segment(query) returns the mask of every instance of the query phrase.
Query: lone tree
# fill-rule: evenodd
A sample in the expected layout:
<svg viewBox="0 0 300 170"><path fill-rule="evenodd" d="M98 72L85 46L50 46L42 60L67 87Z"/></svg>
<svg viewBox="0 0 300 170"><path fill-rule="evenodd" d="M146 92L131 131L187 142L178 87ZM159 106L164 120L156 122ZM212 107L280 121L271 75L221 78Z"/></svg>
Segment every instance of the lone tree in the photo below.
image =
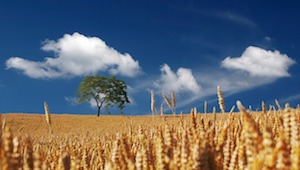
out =
<svg viewBox="0 0 300 170"><path fill-rule="evenodd" d="M121 111L123 109L125 104L129 102L126 91L127 87L124 81L120 80L118 80L114 77L92 76L86 76L80 84L79 88L76 93L81 95L77 102L81 103L92 100L94 99L97 105L98 111L98 116L100 115L100 111L103 105L105 104L106 111L107 109L115 104L116 104Z"/></svg>

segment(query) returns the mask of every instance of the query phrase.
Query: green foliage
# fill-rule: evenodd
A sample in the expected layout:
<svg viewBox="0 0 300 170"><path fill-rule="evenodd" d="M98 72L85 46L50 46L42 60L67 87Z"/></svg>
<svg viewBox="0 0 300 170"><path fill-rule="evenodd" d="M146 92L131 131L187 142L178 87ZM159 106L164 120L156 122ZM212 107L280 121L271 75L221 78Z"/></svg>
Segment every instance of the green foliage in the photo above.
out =
<svg viewBox="0 0 300 170"><path fill-rule="evenodd" d="M107 111L109 107L112 107L115 103L120 110L122 110L123 109L125 104L129 102L126 91L127 87L124 81L120 80L118 80L114 77L92 76L86 76L80 84L79 88L76 93L81 95L77 102L81 103L95 99L98 109L98 117L100 114L100 110L104 103Z"/></svg>

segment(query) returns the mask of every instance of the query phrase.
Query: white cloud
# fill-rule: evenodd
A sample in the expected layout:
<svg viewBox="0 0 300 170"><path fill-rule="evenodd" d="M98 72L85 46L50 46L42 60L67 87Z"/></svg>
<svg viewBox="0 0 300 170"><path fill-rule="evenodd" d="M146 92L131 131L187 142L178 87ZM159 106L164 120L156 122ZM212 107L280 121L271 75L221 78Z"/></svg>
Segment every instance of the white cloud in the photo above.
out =
<svg viewBox="0 0 300 170"><path fill-rule="evenodd" d="M278 101L280 101L284 104L290 102L296 101L300 99L300 94L297 94L283 98Z"/></svg>
<svg viewBox="0 0 300 170"><path fill-rule="evenodd" d="M281 54L278 50L273 51L265 50L258 47L250 46L243 52L243 53L240 57L236 58L227 57L221 62L222 67L229 69L233 69L248 72L251 76L258 77L278 78L283 77L287 77L291 75L288 72L288 68L296 62L285 54Z"/></svg>
<svg viewBox="0 0 300 170"><path fill-rule="evenodd" d="M250 76L241 72L232 72L225 70L220 70L216 69L215 71L207 70L204 71L195 75L200 85L201 83L202 91L203 91L202 96L206 96L215 95L217 92L217 87L219 84L223 92L226 92L222 95L229 95L243 91L249 89L266 84L273 82L275 80L272 78L260 77L256 77Z"/></svg>
<svg viewBox="0 0 300 170"><path fill-rule="evenodd" d="M77 98L75 97L69 97L65 96L64 98L66 102L70 104L71 105L77 105L80 103L77 102Z"/></svg>
<svg viewBox="0 0 300 170"><path fill-rule="evenodd" d="M202 11L197 11L201 14L206 16L215 18L223 20L232 22L237 24L246 26L250 28L257 28L257 24L250 19L242 15L235 13L234 13L230 11L223 11L213 10L215 11L207 10L200 10Z"/></svg>
<svg viewBox="0 0 300 170"><path fill-rule="evenodd" d="M154 86L161 91L168 93L170 93L173 89L175 93L188 92L192 93L196 95L199 95L201 91L201 87L198 84L190 69L184 68L179 68L176 73L173 72L170 67L166 64L164 64L161 68L161 75L159 80L154 83Z"/></svg>
<svg viewBox="0 0 300 170"><path fill-rule="evenodd" d="M264 39L265 41L270 42L272 41L272 38L268 36L265 36Z"/></svg>
<svg viewBox="0 0 300 170"><path fill-rule="evenodd" d="M56 41L50 40L46 40L41 49L48 52L53 52L55 57L48 57L42 62L31 61L18 57L11 57L6 62L7 69L13 68L22 71L26 75L32 78L49 78L70 77L91 74L95 74L98 72L108 72L112 74L118 74L129 77L135 77L141 73L141 69L138 61L136 61L127 53L123 54L108 46L104 41L97 37L88 37L78 33L73 33L72 35L66 34L61 38Z"/></svg>
<svg viewBox="0 0 300 170"><path fill-rule="evenodd" d="M134 99L134 98L129 95L128 94L128 99L130 103L127 104L130 106L136 106L137 104Z"/></svg>
<svg viewBox="0 0 300 170"><path fill-rule="evenodd" d="M221 18L232 21L233 22L241 24L252 27L254 27L252 28L256 27L256 23L251 20L250 19L245 17L241 15L236 14L231 12L223 12L219 11L221 12L216 12L216 15Z"/></svg>
<svg viewBox="0 0 300 170"><path fill-rule="evenodd" d="M74 105L81 104L76 101L80 98L72 97L65 97L65 100L69 103ZM90 106L92 108L96 108L98 107L97 104L96 100L93 98L92 98L88 101L84 101L87 102ZM100 98L106 97L105 96L104 94L100 94ZM107 103L103 103L103 106L107 105L105 104Z"/></svg>
<svg viewBox="0 0 300 170"><path fill-rule="evenodd" d="M89 103L91 108L97 108L98 106L97 107L97 102L93 99L92 99L89 101L87 102Z"/></svg>

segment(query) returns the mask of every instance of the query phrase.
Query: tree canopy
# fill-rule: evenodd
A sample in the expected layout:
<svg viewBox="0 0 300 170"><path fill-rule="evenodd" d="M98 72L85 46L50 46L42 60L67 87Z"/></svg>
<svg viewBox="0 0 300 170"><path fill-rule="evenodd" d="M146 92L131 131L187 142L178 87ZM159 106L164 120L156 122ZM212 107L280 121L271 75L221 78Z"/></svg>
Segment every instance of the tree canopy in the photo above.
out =
<svg viewBox="0 0 300 170"><path fill-rule="evenodd" d="M95 100L98 110L98 116L100 115L100 111L103 105L106 109L108 112L108 108L114 106L112 105L117 105L117 106L121 111L126 103L130 103L128 99L127 93L126 91L127 87L124 81L116 79L113 75L113 77L95 76L86 76L82 81L80 84L78 91L77 89L77 94L80 94L80 98L78 100L79 103L88 102L92 100Z"/></svg>

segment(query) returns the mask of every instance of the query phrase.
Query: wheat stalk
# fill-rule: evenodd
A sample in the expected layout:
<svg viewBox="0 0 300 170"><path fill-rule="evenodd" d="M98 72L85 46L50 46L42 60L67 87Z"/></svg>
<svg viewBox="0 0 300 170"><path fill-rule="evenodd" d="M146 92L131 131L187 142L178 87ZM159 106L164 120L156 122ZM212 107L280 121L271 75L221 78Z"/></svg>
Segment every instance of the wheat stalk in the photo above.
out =
<svg viewBox="0 0 300 170"><path fill-rule="evenodd" d="M153 115L154 115L155 109L155 100L154 91L151 91L151 110Z"/></svg>
<svg viewBox="0 0 300 170"><path fill-rule="evenodd" d="M3 133L6 126L6 121L5 116L2 121L2 131Z"/></svg>
<svg viewBox="0 0 300 170"><path fill-rule="evenodd" d="M24 159L23 162L24 160L24 167L23 165L24 170L32 170L34 166L33 150L32 142L31 141L28 135L25 141L26 145L25 143Z"/></svg>
<svg viewBox="0 0 300 170"><path fill-rule="evenodd" d="M195 143L192 147L192 169L201 169L201 158L202 152L200 146L201 146L201 142L200 139L197 139Z"/></svg>
<svg viewBox="0 0 300 170"><path fill-rule="evenodd" d="M197 128L197 124L196 119L197 115L197 111L196 107L192 109L191 109L190 113L192 120L192 126L194 130Z"/></svg>
<svg viewBox="0 0 300 170"><path fill-rule="evenodd" d="M249 166L254 166L254 164L256 161L257 155L259 155L259 151L263 148L262 141L262 135L260 130L256 122L255 121L247 111L240 101L237 101L236 103L238 107L238 108L242 114L244 123L243 124L243 130L245 134L245 137L246 153Z"/></svg>
<svg viewBox="0 0 300 170"><path fill-rule="evenodd" d="M143 168L143 155L141 150L139 150L136 155L135 161L136 159L135 164L136 170L142 170Z"/></svg>
<svg viewBox="0 0 300 170"><path fill-rule="evenodd" d="M152 125L154 125L154 115L156 110L155 105L155 100L154 91L151 91L151 104L152 118Z"/></svg>
<svg viewBox="0 0 300 170"><path fill-rule="evenodd" d="M47 124L48 124L50 133L52 133L52 126L51 117L50 113L49 108L46 102L44 102L44 107L46 120Z"/></svg>
<svg viewBox="0 0 300 170"><path fill-rule="evenodd" d="M262 142L264 147L265 161L265 165L267 169L275 169L276 163L276 161L273 153L274 151L274 142L272 140L272 135L271 130L270 128L266 126L264 129L263 138L263 142Z"/></svg>
<svg viewBox="0 0 300 170"><path fill-rule="evenodd" d="M164 114L164 109L163 104L161 104L160 109L160 115L163 116Z"/></svg>
<svg viewBox="0 0 300 170"><path fill-rule="evenodd" d="M45 113L46 121L49 126L51 126L51 122L52 124L49 110L49 108L46 102L44 102L44 107Z"/></svg>
<svg viewBox="0 0 300 170"><path fill-rule="evenodd" d="M204 113L207 114L207 101L205 101L204 104Z"/></svg>
<svg viewBox="0 0 300 170"><path fill-rule="evenodd" d="M173 90L171 94L172 105L173 111L173 115L176 115L176 104L175 93Z"/></svg>
<svg viewBox="0 0 300 170"><path fill-rule="evenodd" d="M12 143L13 141L13 152L11 156L12 169L19 169L17 168L21 167L22 163L21 165L22 161L22 157L19 153L21 152L21 148L20 144L19 139L18 137L14 137Z"/></svg>
<svg viewBox="0 0 300 170"><path fill-rule="evenodd" d="M263 100L261 106L262 104L262 113L266 114L267 113L266 106Z"/></svg>
<svg viewBox="0 0 300 170"><path fill-rule="evenodd" d="M224 100L220 86L217 86L217 92L219 104L220 109L222 113L225 113L225 109Z"/></svg>
<svg viewBox="0 0 300 170"><path fill-rule="evenodd" d="M10 128L6 126L2 135L2 139L1 144L2 145L0 149L1 153L1 163L2 169L12 169L12 161L11 159L13 151L13 136Z"/></svg>
<svg viewBox="0 0 300 170"><path fill-rule="evenodd" d="M277 104L278 110L282 110L282 109L278 100L276 98L275 101L276 106Z"/></svg>
<svg viewBox="0 0 300 170"><path fill-rule="evenodd" d="M164 150L162 135L160 131L159 134L158 133L157 138L155 142L156 150L156 169L165 169L166 167L164 157Z"/></svg>
<svg viewBox="0 0 300 170"><path fill-rule="evenodd" d="M43 164L41 156L39 152L35 152L33 156L34 158L34 169L38 170L42 170L43 168Z"/></svg>
<svg viewBox="0 0 300 170"><path fill-rule="evenodd" d="M280 137L278 142L277 143L275 147L275 149L277 152L277 159L276 168L279 169L290 169L290 165L291 165L289 149L287 148L288 144L289 143L286 143L285 137L284 133L280 133Z"/></svg>
<svg viewBox="0 0 300 170"><path fill-rule="evenodd" d="M214 105L212 113L215 114L216 112L216 107Z"/></svg>
<svg viewBox="0 0 300 170"><path fill-rule="evenodd" d="M171 102L170 101L164 93L162 91L162 95L166 103L172 112L173 112L173 108Z"/></svg>

